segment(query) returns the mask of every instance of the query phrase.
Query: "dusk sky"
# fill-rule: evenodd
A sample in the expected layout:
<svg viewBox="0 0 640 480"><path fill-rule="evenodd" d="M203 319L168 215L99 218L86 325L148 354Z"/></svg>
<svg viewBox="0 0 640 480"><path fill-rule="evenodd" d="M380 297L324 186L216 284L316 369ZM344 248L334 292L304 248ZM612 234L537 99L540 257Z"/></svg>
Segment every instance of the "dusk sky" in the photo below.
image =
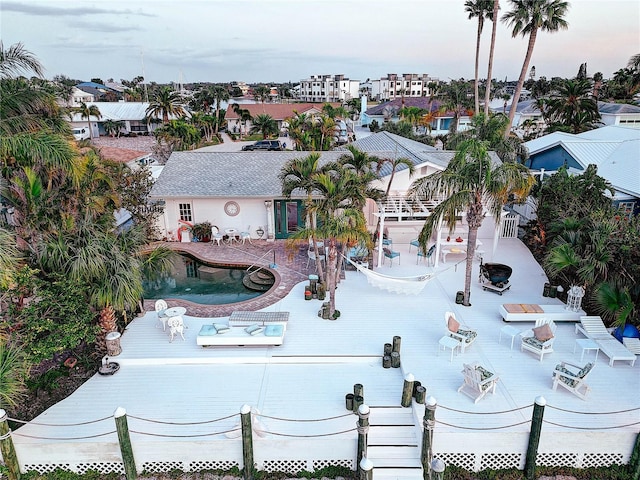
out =
<svg viewBox="0 0 640 480"><path fill-rule="evenodd" d="M144 73L146 80L163 83L180 80L185 83L202 81L293 82L318 74L343 74L348 78L363 81L382 77L389 73L425 73L442 80L474 77L474 60L477 19L469 20L462 0L182 0L93 1L62 0L0 0L0 29L4 48L19 41L41 61L49 79L58 73L82 80L93 78L131 79ZM631 56L640 52L640 0L571 0L567 20L570 28L552 34L539 32L531 63L539 77L574 77L581 63L587 62L589 76L600 71L607 78L626 65ZM517 80L527 47L527 39L520 36L512 39L510 27L499 22L494 65L494 78ZM481 77L486 76L491 24L486 22L482 40ZM501 16L511 8L508 0L501 0Z"/></svg>

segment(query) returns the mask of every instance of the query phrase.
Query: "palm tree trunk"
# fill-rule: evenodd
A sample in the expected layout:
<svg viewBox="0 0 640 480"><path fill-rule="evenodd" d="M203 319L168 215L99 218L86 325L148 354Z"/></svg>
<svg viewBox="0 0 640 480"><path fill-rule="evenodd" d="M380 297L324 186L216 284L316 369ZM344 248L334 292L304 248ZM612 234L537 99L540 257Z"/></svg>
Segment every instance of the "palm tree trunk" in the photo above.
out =
<svg viewBox="0 0 640 480"><path fill-rule="evenodd" d="M499 0L494 0L493 11L491 42L490 46L488 68L487 78L486 82L487 82L485 94L485 99L484 112L485 118L488 118L489 112L490 93L492 80L492 72L495 43L496 34L498 18Z"/></svg>
<svg viewBox="0 0 640 480"><path fill-rule="evenodd" d="M472 228L470 225L468 232L468 239L466 263L465 276L465 280L463 304L465 306L471 306L470 301L470 292L472 272L473 262L476 247L478 228Z"/></svg>
<svg viewBox="0 0 640 480"><path fill-rule="evenodd" d="M479 60L480 46L482 30L482 16L479 16L478 20L477 35L476 47L475 64L475 73L474 90L475 110L476 116L479 112L479 88L478 84L479 72Z"/></svg>
<svg viewBox="0 0 640 480"><path fill-rule="evenodd" d="M331 239L330 244L327 262L328 266L327 278L328 286L328 291L330 295L329 304L329 318L334 320L334 314L336 309L335 306L336 278L337 251L336 249L335 240Z"/></svg>
<svg viewBox="0 0 640 480"><path fill-rule="evenodd" d="M523 86L525 81L537 35L537 29L533 29L530 34L527 51L520 75L512 101L509 116L509 120L507 128L506 127L504 137L506 140L509 136L512 128L517 106Z"/></svg>

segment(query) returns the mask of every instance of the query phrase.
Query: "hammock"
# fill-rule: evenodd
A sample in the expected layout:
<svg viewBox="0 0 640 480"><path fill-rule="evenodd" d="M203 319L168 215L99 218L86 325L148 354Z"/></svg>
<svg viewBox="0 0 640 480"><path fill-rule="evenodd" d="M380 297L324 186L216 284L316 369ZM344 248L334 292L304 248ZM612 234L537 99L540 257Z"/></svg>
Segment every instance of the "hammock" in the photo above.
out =
<svg viewBox="0 0 640 480"><path fill-rule="evenodd" d="M435 273L428 273L424 275L409 277L393 277L376 272L352 261L351 259L344 257L347 260L360 272L365 275L369 284L378 288L392 292L409 295L410 294L416 295L422 291L426 285L435 275Z"/></svg>

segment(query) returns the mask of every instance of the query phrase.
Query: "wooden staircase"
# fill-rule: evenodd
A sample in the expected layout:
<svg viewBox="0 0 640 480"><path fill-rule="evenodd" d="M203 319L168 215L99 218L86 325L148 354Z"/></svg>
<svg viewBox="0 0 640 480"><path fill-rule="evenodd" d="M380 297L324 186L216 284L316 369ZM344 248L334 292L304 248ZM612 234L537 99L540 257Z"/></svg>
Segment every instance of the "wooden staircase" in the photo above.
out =
<svg viewBox="0 0 640 480"><path fill-rule="evenodd" d="M423 480L423 471L421 463L421 441L415 422L412 408L406 408L399 406L371 406L370 411L367 456L373 463L373 475L376 480Z"/></svg>

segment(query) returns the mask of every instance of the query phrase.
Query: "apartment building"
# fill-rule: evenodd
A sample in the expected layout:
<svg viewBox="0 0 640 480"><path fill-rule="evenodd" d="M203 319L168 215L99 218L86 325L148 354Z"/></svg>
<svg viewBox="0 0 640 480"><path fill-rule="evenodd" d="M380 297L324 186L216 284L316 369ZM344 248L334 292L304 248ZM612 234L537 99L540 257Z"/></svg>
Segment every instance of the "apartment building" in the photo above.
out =
<svg viewBox="0 0 640 480"><path fill-rule="evenodd" d="M438 78L433 78L426 74L388 74L380 79L371 81L371 88L370 97L375 100L382 101L392 100L403 97L428 97L430 94L429 84L432 82L439 82Z"/></svg>
<svg viewBox="0 0 640 480"><path fill-rule="evenodd" d="M359 92L360 84L359 80L351 80L347 78L342 74L337 75L312 75L309 79L301 80L299 88L299 100L306 102L338 102L342 103L359 97Z"/></svg>

